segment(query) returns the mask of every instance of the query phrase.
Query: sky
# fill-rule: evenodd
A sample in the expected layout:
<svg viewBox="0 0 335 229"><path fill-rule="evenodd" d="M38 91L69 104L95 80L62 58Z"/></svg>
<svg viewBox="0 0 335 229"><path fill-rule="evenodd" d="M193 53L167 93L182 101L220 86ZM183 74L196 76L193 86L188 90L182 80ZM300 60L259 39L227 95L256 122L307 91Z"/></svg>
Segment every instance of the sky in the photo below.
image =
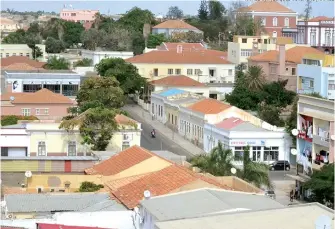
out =
<svg viewBox="0 0 335 229"><path fill-rule="evenodd" d="M170 6L177 6L183 10L184 14L196 15L200 4L200 0L168 1L155 0L143 1L127 1L129 0L117 1L108 0L102 1L87 1L83 0L79 1L47 0L36 1L20 0L1 0L1 9L4 10L8 8L18 11L35 11L42 10L50 12L53 11L58 13L63 8L64 4L72 5L74 9L85 9L98 10L102 13L107 14L122 14L136 6L143 9L147 9L158 15L165 15ZM323 16L334 17L334 1L326 0L316 1L312 0L312 16ZM299 13L303 13L304 7L307 1L297 0L287 1L283 0L282 4ZM228 9L231 1L221 1ZM248 3L252 1L247 0Z"/></svg>

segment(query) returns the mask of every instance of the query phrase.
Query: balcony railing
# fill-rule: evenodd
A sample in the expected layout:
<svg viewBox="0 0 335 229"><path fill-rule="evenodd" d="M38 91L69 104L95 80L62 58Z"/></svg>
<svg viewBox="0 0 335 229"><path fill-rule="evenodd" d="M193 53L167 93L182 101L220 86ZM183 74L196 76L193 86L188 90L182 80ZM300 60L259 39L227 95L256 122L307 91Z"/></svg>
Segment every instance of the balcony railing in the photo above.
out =
<svg viewBox="0 0 335 229"><path fill-rule="evenodd" d="M328 148L329 146L329 138L325 138L318 135L313 135L313 143L316 144L323 146Z"/></svg>

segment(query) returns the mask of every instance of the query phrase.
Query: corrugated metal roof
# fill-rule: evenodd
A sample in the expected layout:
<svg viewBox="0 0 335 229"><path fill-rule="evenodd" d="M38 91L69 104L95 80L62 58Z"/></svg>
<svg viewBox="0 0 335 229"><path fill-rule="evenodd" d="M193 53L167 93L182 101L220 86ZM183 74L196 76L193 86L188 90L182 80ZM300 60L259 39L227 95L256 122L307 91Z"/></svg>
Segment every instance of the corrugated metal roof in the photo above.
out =
<svg viewBox="0 0 335 229"><path fill-rule="evenodd" d="M109 193L72 193L70 194L13 194L5 195L4 200L6 201L6 205L9 213L30 212L41 212L64 211L79 211L82 209L86 208L99 202L104 201L109 199Z"/></svg>
<svg viewBox="0 0 335 229"><path fill-rule="evenodd" d="M174 162L178 164L182 164L185 160L186 162L186 156L181 156L173 153L169 151L164 151L165 150L161 151L150 151L157 155L163 158Z"/></svg>
<svg viewBox="0 0 335 229"><path fill-rule="evenodd" d="M30 157L1 157L1 160L28 160L49 161L47 160L56 161L62 161L66 160L73 161L95 161L99 160L99 158L90 156L34 156Z"/></svg>
<svg viewBox="0 0 335 229"><path fill-rule="evenodd" d="M169 89L158 94L165 97L172 96L185 93L187 92L176 88L171 88L173 89Z"/></svg>
<svg viewBox="0 0 335 229"><path fill-rule="evenodd" d="M142 200L141 205L159 221L170 220L194 217L199 217L218 212L237 209L255 210L285 207L277 202L263 195L258 195L249 193L235 192L223 190L205 189L201 189L199 190L191 191L152 198L148 200Z"/></svg>
<svg viewBox="0 0 335 229"><path fill-rule="evenodd" d="M234 131L255 131L268 132L270 131L260 127L258 127L248 122L244 122L240 124L239 125L234 127L229 130Z"/></svg>
<svg viewBox="0 0 335 229"><path fill-rule="evenodd" d="M120 211L127 210L124 206L120 204L113 200L106 200L101 202L100 202L83 209L79 212L88 212L105 211Z"/></svg>

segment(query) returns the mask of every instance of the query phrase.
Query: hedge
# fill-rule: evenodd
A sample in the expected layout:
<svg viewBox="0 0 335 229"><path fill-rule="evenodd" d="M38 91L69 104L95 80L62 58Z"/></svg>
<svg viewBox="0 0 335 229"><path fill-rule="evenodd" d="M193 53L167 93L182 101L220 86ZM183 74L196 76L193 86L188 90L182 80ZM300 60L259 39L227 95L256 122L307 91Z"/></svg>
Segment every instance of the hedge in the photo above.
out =
<svg viewBox="0 0 335 229"><path fill-rule="evenodd" d="M4 126L13 125L17 124L19 120L38 120L38 118L34 116L21 116L13 115L10 115L6 116L1 116L1 126Z"/></svg>

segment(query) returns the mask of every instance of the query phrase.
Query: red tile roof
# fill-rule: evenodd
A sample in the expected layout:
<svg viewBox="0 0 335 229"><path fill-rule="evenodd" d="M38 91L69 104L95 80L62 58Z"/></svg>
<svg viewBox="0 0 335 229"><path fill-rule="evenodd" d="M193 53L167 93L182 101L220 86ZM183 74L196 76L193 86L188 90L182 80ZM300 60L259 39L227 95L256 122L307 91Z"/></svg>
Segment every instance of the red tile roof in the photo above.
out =
<svg viewBox="0 0 335 229"><path fill-rule="evenodd" d="M290 62L300 64L302 61L303 57L307 54L324 54L324 53L316 49L311 47L297 46L296 47L286 50L285 54L286 62ZM272 50L250 57L249 60L263 62L278 62L278 59L279 51L275 50Z"/></svg>
<svg viewBox="0 0 335 229"><path fill-rule="evenodd" d="M206 87L206 85L195 80L194 80L191 78L184 75L178 75L174 76L169 76L156 80L151 81L150 83L154 85L168 86L183 87Z"/></svg>
<svg viewBox="0 0 335 229"><path fill-rule="evenodd" d="M228 130L233 128L241 124L242 123L244 123L244 121L240 119L235 117L231 117L231 118L226 119L220 122L215 125L216 127L221 128Z"/></svg>
<svg viewBox="0 0 335 229"><path fill-rule="evenodd" d="M154 63L174 64L178 63L193 64L233 64L227 60L227 56L226 52L224 52L213 50L208 50L190 51L179 53L175 50L170 51L153 51L139 55L126 59L126 61L134 64L139 63Z"/></svg>
<svg viewBox="0 0 335 229"><path fill-rule="evenodd" d="M135 145L113 156L107 160L103 161L102 162L97 164L92 167L85 170L85 173L91 175L98 174L106 176L116 175L117 174L154 156L156 156L154 154L147 150L139 146Z"/></svg>
<svg viewBox="0 0 335 229"><path fill-rule="evenodd" d="M307 21L310 22L315 22L326 21L330 21L335 19L335 18L332 18L324 16L317 16L319 17L312 18Z"/></svg>
<svg viewBox="0 0 335 229"><path fill-rule="evenodd" d="M228 186L223 185L213 179L196 173L184 167L176 165L172 165L159 171L150 173L147 175L128 183L123 186L117 188L113 188L113 182L119 182L117 181L111 181L110 184L112 195L117 199L123 204L130 209L136 207L143 198L144 191L149 190L152 196L157 196L167 194L182 187L195 181L200 180L220 188L231 190Z"/></svg>
<svg viewBox="0 0 335 229"><path fill-rule="evenodd" d="M133 123L134 124L138 123L138 122L122 114L117 114L115 117L116 122L119 124L121 124L128 125Z"/></svg>
<svg viewBox="0 0 335 229"><path fill-rule="evenodd" d="M37 223L38 227L36 228L41 229L102 229L104 228L94 227L78 226L72 226L57 224L51 224L41 223Z"/></svg>
<svg viewBox="0 0 335 229"><path fill-rule="evenodd" d="M65 96L61 94L55 93L45 88L33 93L6 93L2 95L0 95L1 101L9 101L11 97L14 97L14 101L11 102L14 104L69 104L73 105L74 104L73 100L72 100Z"/></svg>
<svg viewBox="0 0 335 229"><path fill-rule="evenodd" d="M162 45L157 48L160 50L173 50L177 49L178 46L182 46L183 50L183 51L200 50L206 50L206 48L200 43L177 43L163 42Z"/></svg>
<svg viewBox="0 0 335 229"><path fill-rule="evenodd" d="M195 30L199 30L199 29L181 20L167 20L153 27L153 29L160 29L158 28L167 29L182 29Z"/></svg>
<svg viewBox="0 0 335 229"><path fill-rule="evenodd" d="M276 1L258 1L247 7L243 7L238 10L240 12L253 12L251 11L260 12L266 12L285 13L295 13L294 11L290 9Z"/></svg>
<svg viewBox="0 0 335 229"><path fill-rule="evenodd" d="M188 109L205 114L217 114L231 107L232 106L228 104L217 100L215 99L207 98L188 106Z"/></svg>
<svg viewBox="0 0 335 229"><path fill-rule="evenodd" d="M43 62L39 62L35 60L30 59L29 57L23 56L10 56L12 57L1 58L1 68L4 70L34 70L43 69L43 66L47 63Z"/></svg>

